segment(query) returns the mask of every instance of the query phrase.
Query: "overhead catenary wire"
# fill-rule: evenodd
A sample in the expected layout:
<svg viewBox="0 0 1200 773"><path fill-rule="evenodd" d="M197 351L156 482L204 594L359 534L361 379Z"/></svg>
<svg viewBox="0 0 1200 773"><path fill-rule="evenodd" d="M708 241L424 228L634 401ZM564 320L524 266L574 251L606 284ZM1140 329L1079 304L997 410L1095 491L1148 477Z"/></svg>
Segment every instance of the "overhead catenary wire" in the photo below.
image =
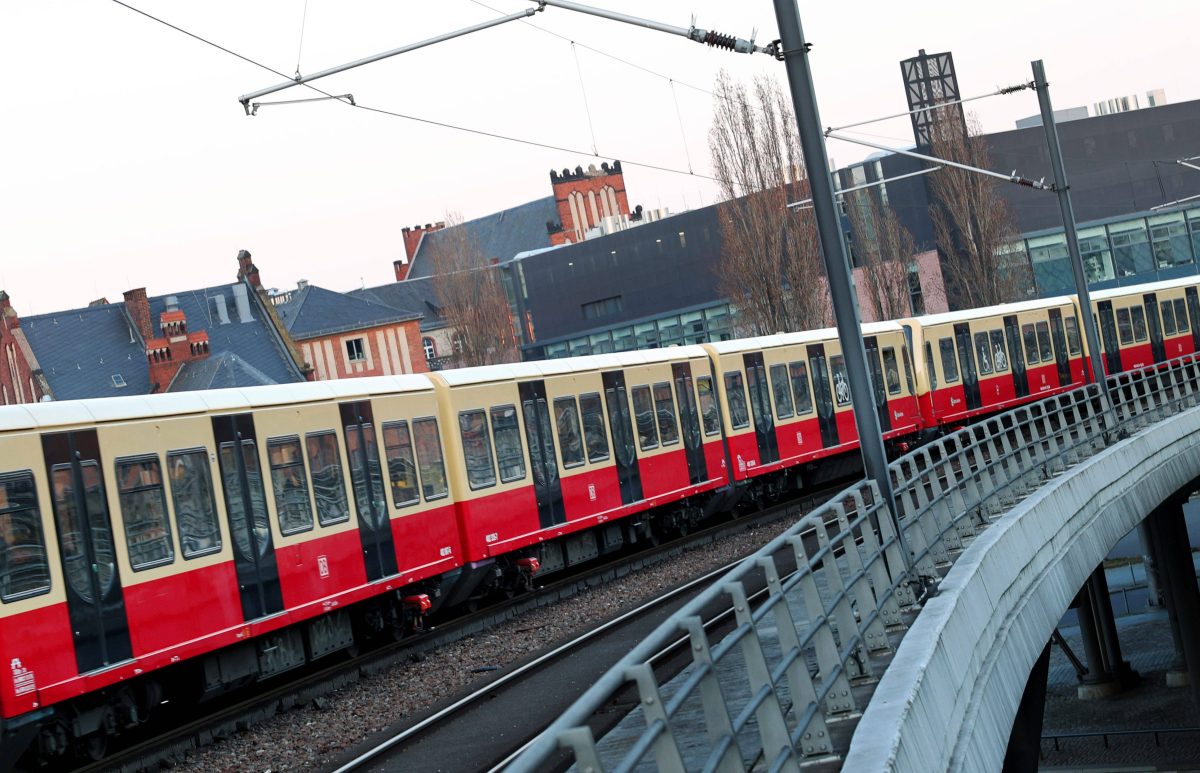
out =
<svg viewBox="0 0 1200 773"><path fill-rule="evenodd" d="M307 12L308 4L308 0L305 0L303 8L301 26L300 30L295 75L298 80L301 76L301 61L306 25Z"/></svg>
<svg viewBox="0 0 1200 773"><path fill-rule="evenodd" d="M673 79L670 83L671 92L675 107L676 114L679 125L681 136L681 140L687 161L689 174L693 169L684 124L677 97L674 88L674 82Z"/></svg>
<svg viewBox="0 0 1200 773"><path fill-rule="evenodd" d="M593 155L599 156L593 122L586 88L578 55L574 41L571 41L571 48L574 58L587 120L592 141Z"/></svg>
<svg viewBox="0 0 1200 773"><path fill-rule="evenodd" d="M917 113L926 112L995 96L1011 94L1023 90L1033 88L1033 83L1029 82L1001 88L989 93L955 100L940 101L936 104L889 115L837 126L826 128L825 132L828 136L831 132L912 115Z"/></svg>
<svg viewBox="0 0 1200 773"><path fill-rule="evenodd" d="M596 154L583 150L450 123L371 106L359 102L354 104L309 83L299 84L326 97L356 109L483 137L565 153L588 156ZM116 4L254 66L284 78L291 77L276 69L178 26L121 0L110 0ZM657 171L690 176L717 182L726 182L719 177L621 157L621 164ZM617 156L603 156L617 160Z"/></svg>

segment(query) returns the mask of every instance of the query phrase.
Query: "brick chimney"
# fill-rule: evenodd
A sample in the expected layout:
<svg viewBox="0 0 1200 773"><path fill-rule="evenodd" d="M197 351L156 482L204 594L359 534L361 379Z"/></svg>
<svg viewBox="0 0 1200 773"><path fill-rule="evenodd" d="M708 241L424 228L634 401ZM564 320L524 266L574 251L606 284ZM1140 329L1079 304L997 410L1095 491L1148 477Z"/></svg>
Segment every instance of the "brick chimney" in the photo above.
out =
<svg viewBox="0 0 1200 773"><path fill-rule="evenodd" d="M240 280L246 278L256 291L261 288L261 284L257 267L253 264L251 253L244 249L239 251L237 258L239 266L237 277Z"/></svg>
<svg viewBox="0 0 1200 773"><path fill-rule="evenodd" d="M181 309L175 296L167 296L166 308L159 316L159 335L146 341L146 354L152 391L165 391L183 364L207 358L211 350L207 331L189 331L185 312Z"/></svg>
<svg viewBox="0 0 1200 773"><path fill-rule="evenodd" d="M12 308L9 296L5 291L0 290L0 325L4 329L11 330L19 327L19 318L16 310Z"/></svg>
<svg viewBox="0 0 1200 773"><path fill-rule="evenodd" d="M400 258L393 262L396 281L404 281L411 266L411 264L407 258Z"/></svg>
<svg viewBox="0 0 1200 773"><path fill-rule="evenodd" d="M416 225L411 228L407 227L402 228L402 233L407 259L404 263L410 263L420 243L422 237L425 233L443 229L447 226L443 220L432 224Z"/></svg>
<svg viewBox="0 0 1200 773"><path fill-rule="evenodd" d="M149 306L145 288L138 288L124 292L124 298L127 314L144 342L148 342L155 337L151 325L151 319Z"/></svg>

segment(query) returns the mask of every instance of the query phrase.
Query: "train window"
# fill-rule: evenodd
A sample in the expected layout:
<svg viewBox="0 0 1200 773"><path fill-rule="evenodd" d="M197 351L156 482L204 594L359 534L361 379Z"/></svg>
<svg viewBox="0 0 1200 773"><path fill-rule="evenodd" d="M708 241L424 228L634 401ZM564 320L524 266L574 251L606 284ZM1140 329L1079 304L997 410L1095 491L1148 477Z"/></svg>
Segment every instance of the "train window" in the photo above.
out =
<svg viewBox="0 0 1200 773"><path fill-rule="evenodd" d="M383 441L388 469L389 485L394 505L398 508L415 504L420 500L418 477L408 423L403 421L385 423L382 425Z"/></svg>
<svg viewBox="0 0 1200 773"><path fill-rule="evenodd" d="M899 367L894 347L887 347L882 349L882 357L885 383L889 394L899 394L901 390Z"/></svg>
<svg viewBox="0 0 1200 773"><path fill-rule="evenodd" d="M740 371L727 371L724 376L726 393L729 406L729 416L733 429L739 429L749 426L749 421L743 375Z"/></svg>
<svg viewBox="0 0 1200 773"><path fill-rule="evenodd" d="M930 390L936 390L938 385L931 341L925 341L925 361L928 379L930 383Z"/></svg>
<svg viewBox="0 0 1200 773"><path fill-rule="evenodd" d="M998 329L989 331L992 353L992 362L995 372L1002 372L1008 369L1008 361L1006 345L1003 331Z"/></svg>
<svg viewBox="0 0 1200 773"><path fill-rule="evenodd" d="M286 535L308 530L313 527L313 519L299 437L294 436L285 438L269 438L267 447L277 515L281 532Z"/></svg>
<svg viewBox="0 0 1200 773"><path fill-rule="evenodd" d="M1036 325L1036 333L1040 358L1044 362L1049 362L1054 359L1054 353L1052 350L1051 338L1050 338L1048 322L1038 322Z"/></svg>
<svg viewBox="0 0 1200 773"><path fill-rule="evenodd" d="M836 355L829 358L830 368L833 380L833 388L836 401L839 406L849 405L851 401L851 393L845 361L843 355Z"/></svg>
<svg viewBox="0 0 1200 773"><path fill-rule="evenodd" d="M262 479L255 442L250 439L240 440L240 453L246 474L246 487L242 482L237 456L239 447L229 441L221 443L219 449L222 480L234 547L246 559L255 560L255 556L264 557L270 547L270 529L266 509ZM247 498L250 505L250 513L245 512ZM250 536L252 531L254 536L253 543Z"/></svg>
<svg viewBox="0 0 1200 773"><path fill-rule="evenodd" d="M554 399L555 422L564 468L576 467L584 464L584 455L583 442L580 431L579 411L575 397L562 397Z"/></svg>
<svg viewBox="0 0 1200 773"><path fill-rule="evenodd" d="M1175 317L1172 302L1168 300L1161 301L1161 311L1163 322L1163 334L1168 336L1176 334L1176 328Z"/></svg>
<svg viewBox="0 0 1200 773"><path fill-rule="evenodd" d="M1189 331L1189 322L1186 305L1184 299L1175 299L1173 302L1177 326L1177 332L1181 334Z"/></svg>
<svg viewBox="0 0 1200 773"><path fill-rule="evenodd" d="M957 381L959 377L957 363L954 341L949 337L944 337L939 339L939 353L942 364L942 372L944 377L945 383L951 383Z"/></svg>
<svg viewBox="0 0 1200 773"><path fill-rule="evenodd" d="M1081 342L1079 329L1077 320L1075 316L1067 316L1064 320L1068 344L1068 350L1070 355L1077 355L1081 353Z"/></svg>
<svg viewBox="0 0 1200 773"><path fill-rule="evenodd" d="M676 417L673 394L669 382L661 382L654 385L653 389L659 432L662 444L667 445L673 444L679 441L678 423Z"/></svg>
<svg viewBox="0 0 1200 773"><path fill-rule="evenodd" d="M436 419L431 417L413 420L413 432L423 494L427 501L443 498L447 496L448 492L444 463Z"/></svg>
<svg viewBox="0 0 1200 773"><path fill-rule="evenodd" d="M206 449L195 449L167 452L168 473L181 549L184 559L191 559L219 551L222 545L220 531L215 508L210 466Z"/></svg>
<svg viewBox="0 0 1200 773"><path fill-rule="evenodd" d="M1035 364L1041 361L1038 351L1036 332L1033 324L1027 324L1022 326L1022 335L1024 343L1026 362L1030 364Z"/></svg>
<svg viewBox="0 0 1200 773"><path fill-rule="evenodd" d="M509 482L524 479L526 472L524 449L515 405L494 406L490 410L492 435L501 482Z"/></svg>
<svg viewBox="0 0 1200 773"><path fill-rule="evenodd" d="M992 355L987 332L980 332L975 334L974 338L978 365L980 375L988 375L993 372L992 363Z"/></svg>
<svg viewBox="0 0 1200 773"><path fill-rule="evenodd" d="M332 430L307 434L305 439L309 466L315 496L318 522L323 526L347 521L350 515L337 435Z"/></svg>
<svg viewBox="0 0 1200 773"><path fill-rule="evenodd" d="M1118 308L1116 312L1120 344L1124 345L1133 343L1133 332L1129 310L1128 308Z"/></svg>
<svg viewBox="0 0 1200 773"><path fill-rule="evenodd" d="M780 419L786 419L793 416L793 404L790 384L786 365L772 365L770 371L771 385L775 400L776 415Z"/></svg>
<svg viewBox="0 0 1200 773"><path fill-rule="evenodd" d="M159 458L155 455L120 458L115 461L119 493L119 501L131 566L136 571L171 563L174 559L174 549Z"/></svg>
<svg viewBox="0 0 1200 773"><path fill-rule="evenodd" d="M496 476L488 434L488 429L484 410L473 410L460 412L458 419L468 480L471 489L478 489L496 485Z"/></svg>
<svg viewBox="0 0 1200 773"><path fill-rule="evenodd" d="M913 387L913 382L912 365L906 343L901 345L901 359L904 370L905 378L908 394L915 395L915 391Z"/></svg>
<svg viewBox="0 0 1200 773"><path fill-rule="evenodd" d="M631 395L640 448L645 451L658 446L658 432L655 419L653 402L649 386L643 385L631 388Z"/></svg>
<svg viewBox="0 0 1200 773"><path fill-rule="evenodd" d="M597 462L609 458L609 450L604 420L604 416L599 393L587 393L580 395L579 403L583 424L584 436L589 462Z"/></svg>
<svg viewBox="0 0 1200 773"><path fill-rule="evenodd" d="M812 411L812 400L806 363L802 361L789 363L789 372L792 388L792 392L795 404L795 411L798 416Z"/></svg>
<svg viewBox="0 0 1200 773"><path fill-rule="evenodd" d="M0 599L9 602L46 592L50 589L50 575L33 475L31 471L0 474Z"/></svg>
<svg viewBox="0 0 1200 773"><path fill-rule="evenodd" d="M1146 340L1147 336L1145 316L1142 306L1135 306L1130 309L1132 317L1133 332L1135 341L1141 342Z"/></svg>
<svg viewBox="0 0 1200 773"><path fill-rule="evenodd" d="M697 376L696 382L699 399L699 404L705 435L717 435L720 430L720 420L711 376Z"/></svg>

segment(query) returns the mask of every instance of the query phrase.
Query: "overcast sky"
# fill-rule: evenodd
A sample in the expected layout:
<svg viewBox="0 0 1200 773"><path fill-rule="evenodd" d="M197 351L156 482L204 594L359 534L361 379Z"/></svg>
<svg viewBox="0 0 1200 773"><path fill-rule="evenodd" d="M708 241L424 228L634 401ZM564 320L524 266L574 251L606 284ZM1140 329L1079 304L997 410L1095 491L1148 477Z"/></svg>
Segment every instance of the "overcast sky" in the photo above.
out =
<svg viewBox="0 0 1200 773"><path fill-rule="evenodd" d="M81 306L100 296L119 301L123 290L143 286L153 295L233 280L238 249L250 249L267 286L286 289L302 278L337 291L391 281L393 260L402 255L401 228L459 212L469 219L550 194L548 170L622 159L630 202L678 211L714 201L714 187L701 176L709 170L707 139L713 81L720 67L747 81L762 71L784 76L782 65L763 55L733 55L677 38L550 7L532 22L562 38L517 22L330 77L315 84L335 94L351 92L359 104L567 148L574 152L535 148L325 102L265 107L257 117L245 117L237 96L279 82L281 78L106 0L3 0L0 4L0 60L6 80L0 201L0 283L23 315ZM1030 78L1029 61L1044 58L1056 107L1062 108L1162 87L1172 103L1200 97L1194 62L1197 0L1056 2L1052 0L882 2L801 2L824 125L843 123L905 110L898 61L924 50L954 52L962 91L969 96ZM474 1L308 0L301 48L305 0L129 0L130 4L285 74L314 72L499 15ZM697 26L766 42L776 37L772 4L766 0L593 0L599 5L686 27L694 13ZM1036 97L1027 93L973 103L986 131L1011 129L1015 119L1037 113ZM908 120L861 127L886 145L912 142ZM860 159L870 150L832 142L828 152L839 166ZM485 0L503 13L531 6L517 0ZM298 87L264 100L314 96ZM640 169L633 161L667 167L685 174Z"/></svg>

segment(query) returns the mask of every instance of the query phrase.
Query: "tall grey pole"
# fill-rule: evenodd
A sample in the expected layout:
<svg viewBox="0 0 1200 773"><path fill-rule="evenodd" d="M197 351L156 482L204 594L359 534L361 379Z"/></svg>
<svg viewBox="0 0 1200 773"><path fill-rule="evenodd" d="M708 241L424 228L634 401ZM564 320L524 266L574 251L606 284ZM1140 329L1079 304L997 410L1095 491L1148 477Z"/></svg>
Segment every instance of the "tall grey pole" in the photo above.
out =
<svg viewBox="0 0 1200 773"><path fill-rule="evenodd" d="M1067 242L1082 318L1081 323L1085 329L1093 378L1100 386L1107 408L1111 408L1112 404L1101 356L1100 340L1091 308L1090 296L1078 243L1074 214L1061 153L1057 129L1042 60L1032 61L1032 69L1048 146L1052 170Z"/></svg>
<svg viewBox="0 0 1200 773"><path fill-rule="evenodd" d="M848 373L856 424L866 475L875 481L892 517L907 569L911 567L911 557L900 524L879 421L875 408L864 343L861 334L861 318L837 208L807 54L796 0L773 0L780 33L780 55L785 63L799 134L799 138L809 176L812 198L838 333Z"/></svg>

